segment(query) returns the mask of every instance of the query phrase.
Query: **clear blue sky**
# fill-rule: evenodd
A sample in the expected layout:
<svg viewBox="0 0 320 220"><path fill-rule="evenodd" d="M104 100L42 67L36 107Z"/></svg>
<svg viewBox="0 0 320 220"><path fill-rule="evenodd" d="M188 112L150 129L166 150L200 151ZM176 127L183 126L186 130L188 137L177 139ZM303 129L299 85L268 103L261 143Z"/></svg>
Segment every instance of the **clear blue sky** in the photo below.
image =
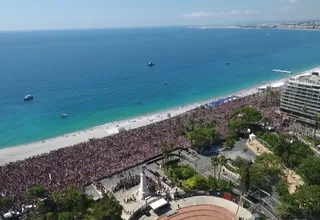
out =
<svg viewBox="0 0 320 220"><path fill-rule="evenodd" d="M320 0L111 0L6 0L0 0L0 30L23 30L56 29L93 28L124 27L150 26L188 25L223 24L252 23L266 21L313 19L320 18Z"/></svg>

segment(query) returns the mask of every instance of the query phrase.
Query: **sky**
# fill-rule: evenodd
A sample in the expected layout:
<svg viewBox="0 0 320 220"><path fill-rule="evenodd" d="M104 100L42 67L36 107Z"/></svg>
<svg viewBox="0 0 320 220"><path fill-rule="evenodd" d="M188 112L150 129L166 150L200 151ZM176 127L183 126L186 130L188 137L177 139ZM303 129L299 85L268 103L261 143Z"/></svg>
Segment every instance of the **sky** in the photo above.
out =
<svg viewBox="0 0 320 220"><path fill-rule="evenodd" d="M0 0L0 30L32 30L55 29L109 28L120 27L170 26L181 25L191 26L196 25L221 25L244 24L252 24L269 22L314 19L320 19L320 0L111 0L22 0Z"/></svg>

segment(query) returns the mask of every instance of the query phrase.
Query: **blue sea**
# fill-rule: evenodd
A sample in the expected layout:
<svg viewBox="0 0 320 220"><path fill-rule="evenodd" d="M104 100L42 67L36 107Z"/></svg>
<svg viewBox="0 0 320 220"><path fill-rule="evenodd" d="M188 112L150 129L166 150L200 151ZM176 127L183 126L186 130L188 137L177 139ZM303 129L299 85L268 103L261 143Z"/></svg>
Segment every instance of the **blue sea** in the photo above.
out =
<svg viewBox="0 0 320 220"><path fill-rule="evenodd" d="M320 65L320 31L270 30L218 29L204 30L190 29L183 27L171 28L110 29L100 30L41 31L19 32L0 32L0 148L37 141L111 122L187 104L219 96L260 84L264 81L276 80L287 76L272 72L272 68L287 69L297 73ZM35 99L29 102L23 102L25 94L33 94ZM57 117L61 112L68 113L68 117L64 119ZM152 60L156 65L150 68L146 65ZM166 87L163 82L169 82ZM140 100L142 105L136 105Z"/></svg>

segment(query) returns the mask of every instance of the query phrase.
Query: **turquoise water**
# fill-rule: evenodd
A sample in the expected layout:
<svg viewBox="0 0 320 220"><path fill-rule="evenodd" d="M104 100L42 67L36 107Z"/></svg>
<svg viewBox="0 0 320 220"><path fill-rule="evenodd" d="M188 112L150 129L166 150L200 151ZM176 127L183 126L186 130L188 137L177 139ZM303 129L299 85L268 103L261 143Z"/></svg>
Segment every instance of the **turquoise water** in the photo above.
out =
<svg viewBox="0 0 320 220"><path fill-rule="evenodd" d="M272 68L287 69L297 72L320 66L320 32L312 31L266 30L200 30L184 28L147 28L143 29L126 29L24 32L0 32L0 147L11 146L40 140L118 120L195 102L222 95L259 84L263 81L279 79L286 75L271 72ZM23 97L30 92L36 98L30 102L24 102ZM62 112L68 113L68 118L61 119L57 116ZM153 67L146 67L150 59L157 64ZM168 86L164 86L163 82L168 82ZM139 100L143 105L136 105ZM229 66L224 64L230 62Z"/></svg>

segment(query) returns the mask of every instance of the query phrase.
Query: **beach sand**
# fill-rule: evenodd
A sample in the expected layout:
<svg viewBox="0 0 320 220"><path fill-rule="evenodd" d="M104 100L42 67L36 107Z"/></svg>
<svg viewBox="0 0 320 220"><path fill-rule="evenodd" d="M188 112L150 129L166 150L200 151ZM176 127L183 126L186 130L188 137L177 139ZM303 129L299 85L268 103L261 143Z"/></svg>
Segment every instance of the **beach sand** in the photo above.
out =
<svg viewBox="0 0 320 220"><path fill-rule="evenodd" d="M136 128L161 121L169 118L168 113L172 117L179 115L196 108L203 104L211 102L218 99L234 95L239 96L247 96L258 92L259 90L268 86L279 87L283 85L287 79L279 80L267 83L231 94L220 97L213 98L209 100L198 102L193 104L180 107L147 115L138 117L132 119L115 122L72 133L67 134L42 141L6 148L0 150L0 165L3 165L7 163L12 162L45 153L55 150L87 141L93 138L100 138L115 134L119 128L124 128L127 130ZM315 71L320 71L320 66L319 68L315 68L294 76L289 76L290 78L310 74Z"/></svg>

